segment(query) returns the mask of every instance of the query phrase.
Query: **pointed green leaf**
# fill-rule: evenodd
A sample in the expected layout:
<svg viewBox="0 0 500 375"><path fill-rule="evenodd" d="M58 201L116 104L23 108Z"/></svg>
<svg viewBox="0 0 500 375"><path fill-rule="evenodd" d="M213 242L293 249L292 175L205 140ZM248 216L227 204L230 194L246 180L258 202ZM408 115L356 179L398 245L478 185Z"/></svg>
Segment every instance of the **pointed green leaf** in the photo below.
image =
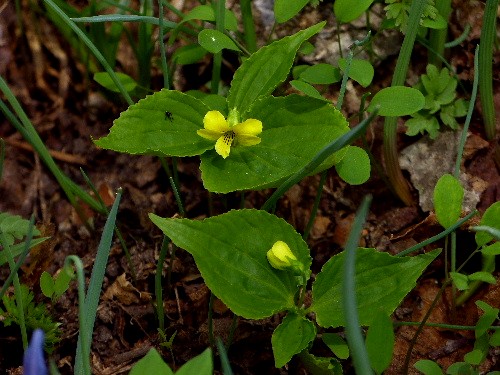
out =
<svg viewBox="0 0 500 375"><path fill-rule="evenodd" d="M192 374L201 375L213 375L213 363L212 352L210 348L206 348L202 353L186 362L180 369L175 372L176 375L194 375ZM153 374L151 371L149 374Z"/></svg>
<svg viewBox="0 0 500 375"><path fill-rule="evenodd" d="M205 29L200 31L198 35L198 41L201 46L207 50L212 53L218 53L224 49L228 49L236 51L240 51L236 44L228 36L221 32L216 30L210 29Z"/></svg>
<svg viewBox="0 0 500 375"><path fill-rule="evenodd" d="M277 23L283 23L287 21L299 13L302 9L310 0L275 0L274 5L274 10L275 18Z"/></svg>
<svg viewBox="0 0 500 375"><path fill-rule="evenodd" d="M196 131L203 128L203 118L209 109L203 102L191 96L172 90L162 90L141 100L124 111L115 122L108 135L95 141L96 145L103 148L131 154L151 154L165 156L191 156L198 155L213 147L213 143L199 136Z"/></svg>
<svg viewBox="0 0 500 375"><path fill-rule="evenodd" d="M457 272L450 272L450 276L453 282L457 289L461 290L465 290L469 288L469 281L468 276Z"/></svg>
<svg viewBox="0 0 500 375"><path fill-rule="evenodd" d="M337 172L342 179L351 185L357 185L365 183L369 178L371 169L370 158L364 149L356 146L348 146L346 153L340 162L335 165Z"/></svg>
<svg viewBox="0 0 500 375"><path fill-rule="evenodd" d="M309 320L301 316L291 313L285 317L280 325L276 329L273 334L271 339L276 368L280 368L290 361L290 360L295 354L299 353L308 346L308 345L315 337L316 333L316 329L313 323Z"/></svg>
<svg viewBox="0 0 500 375"><path fill-rule="evenodd" d="M436 184L433 197L436 216L438 221L444 228L448 228L456 223L460 219L460 215L462 211L462 205L464 194L464 190L459 180L450 174L446 174L441 176Z"/></svg>
<svg viewBox="0 0 500 375"><path fill-rule="evenodd" d="M425 103L425 96L418 90L410 87L400 86L391 86L393 87L388 87L381 90L374 96L367 110L368 112L372 112L376 105L380 106L378 114L381 116L403 116L412 114L423 108Z"/></svg>
<svg viewBox="0 0 500 375"><path fill-rule="evenodd" d="M471 281L480 281L485 282L491 284L496 284L496 280L494 276L490 273L489 272L479 271L481 272L476 272L469 275L468 278Z"/></svg>
<svg viewBox="0 0 500 375"><path fill-rule="evenodd" d="M350 68L349 69L349 77L357 82L364 87L368 87L371 83L373 79L374 75L374 68L368 60L356 59L352 59ZM345 71L347 63L346 64L346 59L342 58L339 61L339 66L342 71Z"/></svg>
<svg viewBox="0 0 500 375"><path fill-rule="evenodd" d="M481 250L481 251L483 255L492 256L500 255L500 242L496 242L491 245L483 247Z"/></svg>
<svg viewBox="0 0 500 375"><path fill-rule="evenodd" d="M484 335L490 328L493 323L497 318L500 310L497 308L492 307L483 301L479 300L474 303L484 312L478 320L476 324L475 335L476 339Z"/></svg>
<svg viewBox="0 0 500 375"><path fill-rule="evenodd" d="M439 365L435 362L430 360L418 360L414 365L414 367L425 375L443 375L443 372Z"/></svg>
<svg viewBox="0 0 500 375"><path fill-rule="evenodd" d="M51 299L55 291L54 290L54 281L52 277L48 272L45 271L41 274L40 279L40 285L43 295Z"/></svg>
<svg viewBox="0 0 500 375"><path fill-rule="evenodd" d="M379 311L375 316L368 330L366 340L366 347L372 367L377 374L381 374L389 365L391 362L395 338L394 337L394 330L392 321L389 315L383 312Z"/></svg>
<svg viewBox="0 0 500 375"><path fill-rule="evenodd" d="M151 348L148 353L133 366L129 374L130 375L158 374L169 375L174 375L173 371L169 367L163 360L155 348Z"/></svg>
<svg viewBox="0 0 500 375"><path fill-rule="evenodd" d="M116 92L120 92L120 90L107 72L98 72L94 74L94 80L102 86L111 91ZM133 78L126 74L119 72L115 72L115 74L127 92L131 92L136 88L137 84Z"/></svg>
<svg viewBox="0 0 500 375"><path fill-rule="evenodd" d="M258 101L244 119L253 117L263 122L263 131L259 135L261 142L257 145L248 147L242 146L232 147L230 154L225 160L212 149L201 156L201 165L202 177L205 188L210 191L224 193L238 190L251 189L260 189L279 185L282 180L298 171L310 161L323 147L349 130L347 122L341 113L330 104L313 98L296 95L292 95L285 97L268 97Z"/></svg>
<svg viewBox="0 0 500 375"><path fill-rule="evenodd" d="M290 80L290 85L297 90L302 92L303 93L308 96L314 98L321 100L327 101L318 91L317 89L308 83L305 82L300 80L292 80L291 82Z"/></svg>
<svg viewBox="0 0 500 375"><path fill-rule="evenodd" d="M349 356L349 348L347 344L343 338L338 335L340 334L332 333L323 333L321 337L323 341L328 347L338 358L343 359L347 359Z"/></svg>
<svg viewBox="0 0 500 375"><path fill-rule="evenodd" d="M335 67L330 64L317 64L305 68L300 74L300 79L305 81L311 84L330 84L340 82L342 78L342 76L339 69Z"/></svg>
<svg viewBox="0 0 500 375"><path fill-rule="evenodd" d="M299 32L291 36L276 41L265 47L261 48L246 60L242 64L235 73L228 96L228 105L230 109L237 108L240 113L244 113L253 103L259 96L268 95L272 93L277 86L285 80L289 73L297 52L302 43L320 31L324 26L326 22L322 22Z"/></svg>
<svg viewBox="0 0 500 375"><path fill-rule="evenodd" d="M484 226L488 226L496 229L500 229L500 201L494 203L486 210L481 219L480 225ZM476 232L475 239L478 246L483 246L495 238L491 234L484 232Z"/></svg>
<svg viewBox="0 0 500 375"><path fill-rule="evenodd" d="M343 23L347 23L352 21L361 16L370 6L374 0L359 0L355 1L349 0L336 0L334 4L334 12L336 17L339 21Z"/></svg>
<svg viewBox="0 0 500 375"><path fill-rule="evenodd" d="M217 297L221 299L236 315L251 319L261 319L272 315L277 312L294 308L294 296L297 290L297 280L290 272L277 270L271 267L267 260L266 253L277 240L285 241L299 261L308 269L312 263L307 246L298 233L285 221L264 211L252 210L239 210L200 221L184 219L166 219L150 214L151 220L178 246L191 253L207 285Z"/></svg>
<svg viewBox="0 0 500 375"><path fill-rule="evenodd" d="M439 254L441 250L435 250L425 254L413 257L395 257L388 254L379 252L375 249L359 248L356 254L356 271L355 280L359 319L361 325L369 325L372 321L376 312L380 310L387 314L391 314L408 292L416 285L416 281L423 271ZM342 289L342 272L344 252L333 257L324 265L322 270L317 276L313 286L313 303L309 310L316 313L318 324L323 327L336 327L344 325L341 293Z"/></svg>

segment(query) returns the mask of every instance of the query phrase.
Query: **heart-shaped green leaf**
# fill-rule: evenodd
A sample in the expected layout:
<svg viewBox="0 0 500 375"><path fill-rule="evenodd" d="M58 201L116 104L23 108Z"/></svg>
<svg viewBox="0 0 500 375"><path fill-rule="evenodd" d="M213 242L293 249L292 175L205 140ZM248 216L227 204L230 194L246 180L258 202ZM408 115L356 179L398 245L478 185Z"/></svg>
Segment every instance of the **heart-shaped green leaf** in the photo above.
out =
<svg viewBox="0 0 500 375"><path fill-rule="evenodd" d="M199 136L196 131L203 128L203 118L209 109L203 102L191 96L172 90L162 90L141 100L124 111L115 122L107 136L93 142L98 146L106 149L133 154L152 154L164 156L191 156L198 155L213 147L213 143Z"/></svg>
<svg viewBox="0 0 500 375"><path fill-rule="evenodd" d="M500 202L496 202L490 206L485 212L481 218L480 225L489 226L493 228L500 229ZM476 232L475 239L478 246L483 246L495 238L491 234L481 231L483 232Z"/></svg>
<svg viewBox="0 0 500 375"><path fill-rule="evenodd" d="M416 281L423 271L436 257L440 253L439 249L425 254L413 257L395 257L385 253L379 252L375 249L359 248L356 252L356 270L355 281L359 320L361 325L370 325L375 315L380 311L391 314L408 292L416 285ZM333 257L323 266L322 270L317 276L312 288L313 302L310 311L315 312L318 324L323 327L334 327L343 326L345 321L343 314L342 301L342 270L344 262L344 252Z"/></svg>
<svg viewBox="0 0 500 375"><path fill-rule="evenodd" d="M354 20L360 16L369 8L371 4L375 0L358 0L354 1L350 0L336 0L334 4L334 12L337 19L341 22L346 23L350 22Z"/></svg>
<svg viewBox="0 0 500 375"><path fill-rule="evenodd" d="M98 72L94 74L94 80L102 86L111 91L116 92L120 92L120 90L107 72ZM133 91L137 85L134 79L128 75L120 72L115 72L115 74L127 92Z"/></svg>
<svg viewBox="0 0 500 375"><path fill-rule="evenodd" d="M300 235L285 221L264 211L254 210L239 210L200 221L184 219L166 219L150 214L151 219L176 245L192 254L197 266L207 285L217 297L221 299L236 315L251 319L261 319L272 315L277 312L294 308L294 296L297 290L297 281L291 272L276 270L268 263L266 255L276 241L284 241L307 270L312 263L307 246Z"/></svg>
<svg viewBox="0 0 500 375"><path fill-rule="evenodd" d="M259 189L278 185L280 181L298 171L308 163L323 147L349 130L347 122L341 113L328 103L308 97L292 95L285 97L268 97L257 102L245 118L254 118L263 122L263 132L259 135L261 142L257 145L248 147L238 146L231 148L231 154L225 160L213 150L204 153L201 157L201 165L202 177L205 188L213 192L225 193L238 190L251 189Z"/></svg>

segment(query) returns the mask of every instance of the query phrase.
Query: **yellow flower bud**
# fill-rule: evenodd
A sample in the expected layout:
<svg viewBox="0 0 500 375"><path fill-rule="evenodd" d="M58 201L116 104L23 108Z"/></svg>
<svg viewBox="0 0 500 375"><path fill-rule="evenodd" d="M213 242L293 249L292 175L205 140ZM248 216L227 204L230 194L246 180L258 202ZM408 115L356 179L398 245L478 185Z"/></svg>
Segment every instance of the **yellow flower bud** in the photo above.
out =
<svg viewBox="0 0 500 375"><path fill-rule="evenodd" d="M297 257L293 254L289 247L285 242L281 241L276 241L273 246L267 253L267 258L272 267L281 270L292 267L293 263L297 261Z"/></svg>

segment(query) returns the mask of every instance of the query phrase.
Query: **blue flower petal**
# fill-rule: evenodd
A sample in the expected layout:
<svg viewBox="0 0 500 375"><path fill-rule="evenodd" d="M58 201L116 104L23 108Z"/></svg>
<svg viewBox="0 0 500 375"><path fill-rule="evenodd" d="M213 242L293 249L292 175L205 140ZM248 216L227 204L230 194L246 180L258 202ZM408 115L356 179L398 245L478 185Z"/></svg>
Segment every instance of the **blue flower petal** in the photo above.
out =
<svg viewBox="0 0 500 375"><path fill-rule="evenodd" d="M28 347L24 353L23 363L24 369L24 375L47 375L48 372L45 361L43 348L44 344L44 331L41 329L37 329L33 332L30 343Z"/></svg>

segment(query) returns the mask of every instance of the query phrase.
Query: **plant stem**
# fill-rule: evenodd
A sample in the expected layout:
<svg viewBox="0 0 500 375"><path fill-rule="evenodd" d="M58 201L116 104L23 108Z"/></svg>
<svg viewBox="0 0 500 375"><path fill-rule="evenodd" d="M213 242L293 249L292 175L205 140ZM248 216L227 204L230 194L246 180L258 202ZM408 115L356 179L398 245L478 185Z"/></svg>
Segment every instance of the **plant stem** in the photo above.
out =
<svg viewBox="0 0 500 375"><path fill-rule="evenodd" d="M252 4L251 0L241 0L240 4L242 15L242 19L244 31L244 36L246 44L246 48L251 54L257 50L257 41L254 21L252 13Z"/></svg>
<svg viewBox="0 0 500 375"><path fill-rule="evenodd" d="M397 133L397 117L386 117L384 124L384 144L383 151L387 174L390 182L399 198L407 205L413 205L413 200L409 188L409 186L402 173L399 165L396 139ZM406 33L398 59L395 70L391 86L404 86L405 81L412 51L419 26L421 15L428 0L414 0L411 4Z"/></svg>
<svg viewBox="0 0 500 375"><path fill-rule="evenodd" d="M365 196L358 210L345 247L344 256L344 263L342 293L343 309L345 320L346 337L356 372L358 374L368 375L373 373L365 344L359 322L358 312L355 289L355 276L356 272L355 268L356 254L360 236L368 211L371 200L371 196Z"/></svg>
<svg viewBox="0 0 500 375"><path fill-rule="evenodd" d="M430 29L429 45L430 45L432 51L428 57L428 63L435 65L439 69L441 69L442 61L440 57L444 55L445 45L446 40L448 32L448 19L451 12L451 0L436 0L435 6L441 16L447 21L445 29Z"/></svg>
<svg viewBox="0 0 500 375"><path fill-rule="evenodd" d="M492 63L494 42L496 38L496 19L499 0L487 0L483 18L483 25L481 30L479 58L478 70L482 73L479 76L479 89L486 135L488 140L495 139L496 129L495 111L493 97Z"/></svg>

